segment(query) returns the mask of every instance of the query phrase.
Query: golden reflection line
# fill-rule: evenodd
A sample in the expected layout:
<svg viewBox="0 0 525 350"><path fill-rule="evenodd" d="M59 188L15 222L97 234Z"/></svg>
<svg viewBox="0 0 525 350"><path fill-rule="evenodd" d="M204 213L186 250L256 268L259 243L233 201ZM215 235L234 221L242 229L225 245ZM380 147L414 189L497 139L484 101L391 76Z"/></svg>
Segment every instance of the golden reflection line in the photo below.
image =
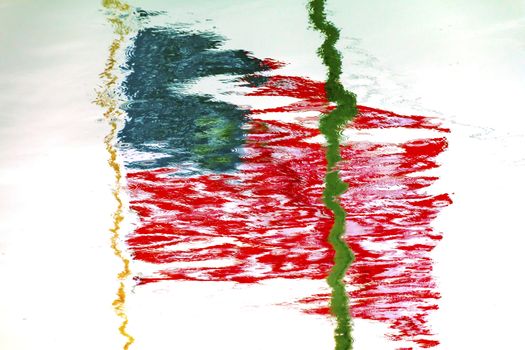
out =
<svg viewBox="0 0 525 350"><path fill-rule="evenodd" d="M114 32L117 36L113 41L109 49L109 55L104 70L100 75L103 83L97 94L95 103L104 109L104 118L109 122L110 130L104 140L106 149L109 154L108 163L114 173L114 181L113 196L118 204L113 214L113 224L110 229L111 235L111 247L114 253L122 263L122 269L118 274L119 286L116 297L112 303L115 312L121 320L119 331L126 340L123 350L128 350L135 340L127 331L128 319L125 308L126 300L126 293L125 282L131 274L129 266L130 261L119 246L121 224L124 219L123 201L121 196L122 184L122 171L117 159L117 151L115 147L115 142L118 130L118 122L122 117L123 113L119 108L119 104L116 84L118 77L115 71L116 65L116 56L122 47L127 35L131 32L130 26L125 23L124 19L131 15L131 6L116 0L103 0L102 6L113 13L108 15L108 21L112 24Z"/></svg>

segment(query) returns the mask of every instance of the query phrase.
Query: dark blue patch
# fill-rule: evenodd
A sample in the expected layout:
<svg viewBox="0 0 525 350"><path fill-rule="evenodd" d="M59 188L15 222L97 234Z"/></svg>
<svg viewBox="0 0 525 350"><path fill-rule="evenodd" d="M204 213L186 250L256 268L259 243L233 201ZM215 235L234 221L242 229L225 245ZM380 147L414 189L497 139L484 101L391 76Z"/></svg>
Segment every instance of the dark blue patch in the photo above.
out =
<svg viewBox="0 0 525 350"><path fill-rule="evenodd" d="M128 57L127 65L130 72L122 85L129 102L122 107L127 113L128 119L119 134L120 147L129 148L142 152L153 152L168 155L162 158L127 162L128 167L143 169L177 166L184 162L194 162L202 168L216 172L232 171L240 161L239 150L244 143L243 124L249 111L227 103L215 101L209 96L187 94L183 92L183 86L200 78L222 74L237 76L245 76L269 69L262 61L250 56L245 50L221 50L222 37L208 33L190 33L171 28L148 28L139 31Z"/></svg>

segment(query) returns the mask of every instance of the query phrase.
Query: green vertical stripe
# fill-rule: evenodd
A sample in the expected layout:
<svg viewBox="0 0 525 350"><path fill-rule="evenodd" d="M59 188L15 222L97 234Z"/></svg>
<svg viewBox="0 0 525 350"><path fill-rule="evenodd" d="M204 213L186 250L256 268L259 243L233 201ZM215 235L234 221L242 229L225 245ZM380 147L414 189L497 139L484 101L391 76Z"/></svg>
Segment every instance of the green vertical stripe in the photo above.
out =
<svg viewBox="0 0 525 350"><path fill-rule="evenodd" d="M340 82L341 69L341 53L334 47L339 37L339 31L331 22L326 19L325 0L310 0L309 5L309 18L315 29L324 34L324 41L318 50L318 54L329 71L325 87L328 100L336 104L336 108L332 112L321 116L319 127L327 142L326 154L327 164L327 170L325 178L325 189L323 193L324 204L334 213L334 223L329 234L328 240L335 252L334 265L327 279L329 285L332 291L330 304L331 312L336 318L337 324L335 331L335 350L352 350L351 323L349 308L349 302L343 279L348 268L354 259L354 254L343 239L345 231L345 223L346 213L340 204L338 198L349 186L340 179L337 164L341 160L340 147L341 134L346 124L354 118L357 113L356 96L352 93L347 91Z"/></svg>

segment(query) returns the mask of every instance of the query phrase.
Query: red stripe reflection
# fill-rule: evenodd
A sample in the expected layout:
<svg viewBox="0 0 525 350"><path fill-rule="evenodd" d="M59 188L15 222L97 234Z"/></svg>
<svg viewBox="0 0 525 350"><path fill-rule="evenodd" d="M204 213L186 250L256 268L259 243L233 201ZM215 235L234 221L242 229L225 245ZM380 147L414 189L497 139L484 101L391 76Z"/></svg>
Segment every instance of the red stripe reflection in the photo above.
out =
<svg viewBox="0 0 525 350"><path fill-rule="evenodd" d="M332 266L332 254L325 240L333 220L321 201L325 167L324 148L312 140L319 132L296 123L262 119L267 112L291 112L290 117L300 118L294 113L309 111L326 112L330 107L325 97L323 84L299 77L273 76L260 88L253 91L252 96L281 96L298 98L297 102L282 107L252 111L242 163L236 173L179 177L173 175L176 169L166 168L149 171L130 171L127 176L132 208L139 216L139 224L127 241L135 259L155 264L174 263L188 263L186 267L171 268L160 266L157 274L136 278L140 284L163 280L233 281L251 283L272 278L297 278L324 279ZM352 285L351 300L353 317L385 322L392 327L391 339L410 341L420 347L431 347L437 344L427 324L428 312L437 308L438 295L432 276L432 261L429 253L441 239L441 235L433 231L431 223L441 209L452 202L447 194L430 195L427 190L438 178L421 172L438 168L435 158L447 147L446 137L440 136L397 143L386 143L373 141L351 142L341 148L344 161L340 163L341 176L351 187L341 200L347 214L347 240L357 257L349 271L347 281ZM444 135L449 131L436 123L434 119L421 116L406 116L362 106L350 128L359 130L407 128L439 131ZM328 313L328 295L318 295L301 301L307 313Z"/></svg>

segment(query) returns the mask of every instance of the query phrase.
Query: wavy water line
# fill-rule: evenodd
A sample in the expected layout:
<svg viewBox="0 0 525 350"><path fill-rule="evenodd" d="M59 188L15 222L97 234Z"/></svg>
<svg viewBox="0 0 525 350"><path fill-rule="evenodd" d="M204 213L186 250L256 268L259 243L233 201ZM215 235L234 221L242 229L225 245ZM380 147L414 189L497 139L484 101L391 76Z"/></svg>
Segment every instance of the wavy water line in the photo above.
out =
<svg viewBox="0 0 525 350"><path fill-rule="evenodd" d="M117 158L118 154L114 144L116 139L118 128L117 120L121 119L123 113L119 108L119 102L117 98L116 83L119 77L115 74L116 62L116 55L120 50L130 30L123 20L121 15L128 15L132 12L130 6L117 0L104 0L102 4L105 9L114 11L116 13L108 16L108 21L113 25L114 31L117 36L110 45L109 54L104 71L99 75L103 80L103 85L97 93L96 104L105 109L104 117L109 123L110 131L104 139L106 149L109 154L108 163L114 173L114 188L112 192L114 198L117 203L117 207L113 214L113 225L110 229L111 235L110 242L114 255L122 262L122 268L117 277L119 281L117 296L112 303L115 312L121 320L119 332L127 340L122 349L127 350L135 340L126 329L129 321L125 310L126 298L126 291L125 282L131 274L130 262L119 245L121 224L124 219L123 210L123 201L121 195L122 185L121 187L122 175L121 168Z"/></svg>
<svg viewBox="0 0 525 350"><path fill-rule="evenodd" d="M340 196L348 189L348 185L339 176L338 164L341 160L340 143L342 130L357 114L356 96L352 93L345 90L340 81L342 60L340 52L334 47L339 37L339 30L326 17L325 0L311 0L308 5L310 21L316 30L324 34L324 41L317 51L328 71L325 87L328 100L336 104L336 108L327 114L323 114L320 119L319 128L326 140L326 155L327 164L323 197L324 204L334 214L334 221L328 237L329 242L335 254L334 263L327 280L332 291L330 305L331 312L336 318L337 325L334 333L336 350L347 350L352 349L351 320L349 309L349 299L345 287L344 278L349 267L354 259L354 254L343 238L345 231L346 213L339 200Z"/></svg>

